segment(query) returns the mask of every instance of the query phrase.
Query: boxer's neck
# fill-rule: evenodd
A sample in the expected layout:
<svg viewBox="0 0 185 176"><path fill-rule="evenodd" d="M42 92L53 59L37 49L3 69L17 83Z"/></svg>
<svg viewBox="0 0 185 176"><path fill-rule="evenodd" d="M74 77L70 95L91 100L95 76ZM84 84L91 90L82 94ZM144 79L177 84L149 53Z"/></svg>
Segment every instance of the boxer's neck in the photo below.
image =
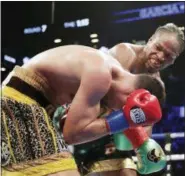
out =
<svg viewBox="0 0 185 176"><path fill-rule="evenodd" d="M147 61L146 55L144 51L144 47L146 46L137 45L133 45L133 50L135 51L135 55L136 55L135 59L131 65L130 71L133 73L137 74L138 73L146 73L147 71L145 65L146 59Z"/></svg>

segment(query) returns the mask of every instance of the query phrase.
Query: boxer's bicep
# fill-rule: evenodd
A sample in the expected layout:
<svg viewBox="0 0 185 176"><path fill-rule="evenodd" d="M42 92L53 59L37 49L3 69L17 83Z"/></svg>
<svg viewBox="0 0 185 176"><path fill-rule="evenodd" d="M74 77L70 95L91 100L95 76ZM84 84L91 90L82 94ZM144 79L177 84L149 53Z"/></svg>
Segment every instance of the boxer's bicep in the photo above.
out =
<svg viewBox="0 0 185 176"><path fill-rule="evenodd" d="M108 90L110 86L110 82L111 80L110 75L101 71L102 72L97 72L93 74L88 73L83 77L79 88L73 100L69 111L67 115L66 121L64 127L64 135L67 141L71 143L71 142L75 141L74 137L75 138L79 135L84 135L82 134L81 134L84 128L94 121L97 117L99 113L100 109L100 100L104 97Z"/></svg>

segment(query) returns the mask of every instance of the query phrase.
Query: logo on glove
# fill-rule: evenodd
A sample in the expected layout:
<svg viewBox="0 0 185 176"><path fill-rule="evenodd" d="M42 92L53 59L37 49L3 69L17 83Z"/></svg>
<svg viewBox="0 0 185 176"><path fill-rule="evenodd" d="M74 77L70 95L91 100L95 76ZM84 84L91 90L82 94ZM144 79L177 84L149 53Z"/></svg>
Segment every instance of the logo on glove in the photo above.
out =
<svg viewBox="0 0 185 176"><path fill-rule="evenodd" d="M150 151L147 155L148 160L150 160L152 162L156 163L160 160L161 156L160 152L158 150L154 149Z"/></svg>
<svg viewBox="0 0 185 176"><path fill-rule="evenodd" d="M137 107L133 108L132 108L130 112L130 116L133 122L137 124L140 124L145 122L146 120L145 114L144 113L142 109Z"/></svg>

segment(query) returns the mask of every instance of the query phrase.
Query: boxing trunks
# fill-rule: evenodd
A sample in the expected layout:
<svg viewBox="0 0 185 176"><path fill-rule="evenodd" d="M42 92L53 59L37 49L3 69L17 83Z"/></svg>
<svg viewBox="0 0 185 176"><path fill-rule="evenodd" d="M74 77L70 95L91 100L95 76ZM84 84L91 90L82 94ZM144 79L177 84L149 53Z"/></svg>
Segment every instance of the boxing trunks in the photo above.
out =
<svg viewBox="0 0 185 176"><path fill-rule="evenodd" d="M78 169L74 159L61 135L56 129L54 125L53 120L49 114L49 111L52 112L52 107L49 102L44 96L47 92L48 87L46 81L37 74L34 73L30 70L16 66L7 78L8 80L7 84L2 88L1 105L1 151L2 149L1 158L2 176L41 176L68 170Z"/></svg>
<svg viewBox="0 0 185 176"><path fill-rule="evenodd" d="M136 166L133 160L132 159L132 153L130 152L124 151L120 151L115 149L113 144L113 140L112 136L107 136L92 142L75 146L75 151L74 155L80 171L83 175L88 175L92 173L95 173L109 171L118 171L122 169L127 168L136 170Z"/></svg>
<svg viewBox="0 0 185 176"><path fill-rule="evenodd" d="M108 171L118 171L122 169L127 168L136 170L136 166L132 158L132 153L127 151L125 151L113 150L113 152L109 152L112 148L116 149L115 148L113 144L113 136L106 136L104 137L94 141L78 145L75 146L74 151L74 156L79 169L81 175L87 175L93 173ZM70 108L70 104L66 104L56 110L54 117L54 118L57 123L60 119L60 124L63 124L65 120L66 114ZM98 118L100 118L109 114L111 110L104 106L101 106L100 116L99 114Z"/></svg>

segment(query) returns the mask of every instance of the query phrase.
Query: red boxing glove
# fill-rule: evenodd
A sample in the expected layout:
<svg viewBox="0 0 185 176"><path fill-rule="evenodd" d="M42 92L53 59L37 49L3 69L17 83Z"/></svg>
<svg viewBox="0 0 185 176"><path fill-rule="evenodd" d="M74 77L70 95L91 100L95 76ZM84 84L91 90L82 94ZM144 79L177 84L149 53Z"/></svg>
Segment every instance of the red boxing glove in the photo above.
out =
<svg viewBox="0 0 185 176"><path fill-rule="evenodd" d="M145 141L149 139L149 137L147 133L143 127L133 127L129 128L123 131L123 134L129 139L132 144L133 148L136 149L140 147Z"/></svg>
<svg viewBox="0 0 185 176"><path fill-rule="evenodd" d="M158 99L148 91L144 89L139 89L131 93L127 99L125 106L123 107L123 111L126 119L129 124L130 127L132 127L140 125L151 125L157 122L161 119L162 115L161 108Z"/></svg>

